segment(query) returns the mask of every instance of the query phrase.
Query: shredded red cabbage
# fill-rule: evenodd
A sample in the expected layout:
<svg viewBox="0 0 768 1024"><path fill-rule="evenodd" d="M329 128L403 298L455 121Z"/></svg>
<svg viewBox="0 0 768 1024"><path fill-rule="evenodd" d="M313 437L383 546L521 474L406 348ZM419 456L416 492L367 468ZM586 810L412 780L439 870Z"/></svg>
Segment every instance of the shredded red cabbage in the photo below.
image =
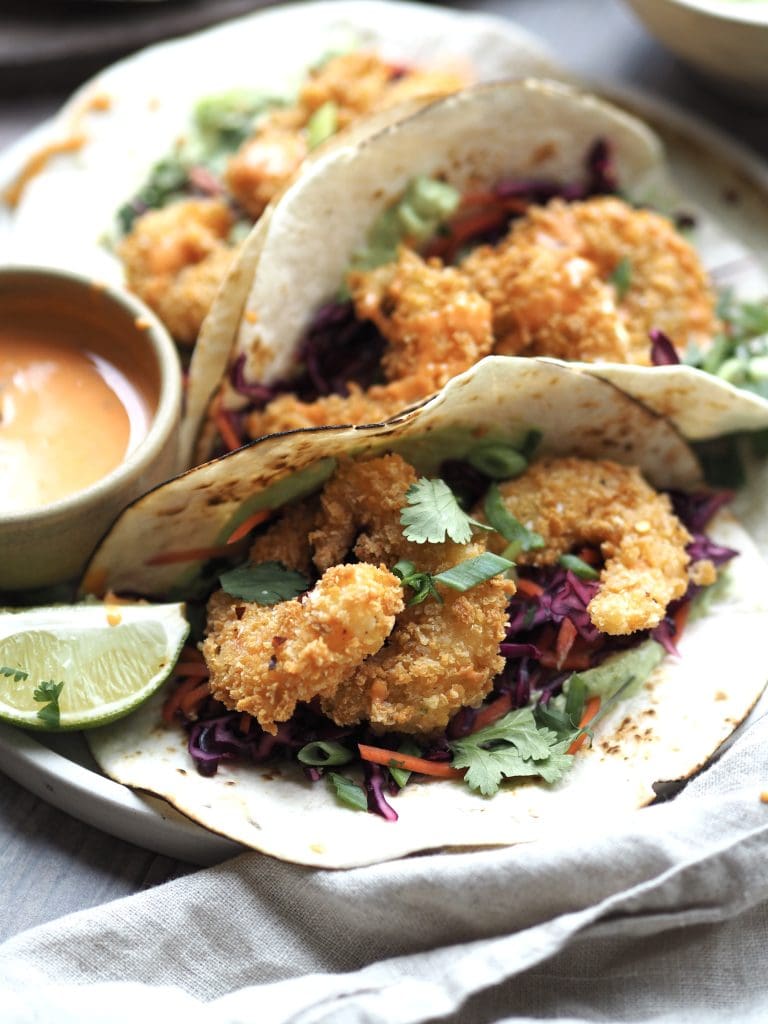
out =
<svg viewBox="0 0 768 1024"><path fill-rule="evenodd" d="M672 365L678 365L681 361L679 356L671 340L665 333L658 329L652 329L649 333L651 344L651 361L653 366Z"/></svg>

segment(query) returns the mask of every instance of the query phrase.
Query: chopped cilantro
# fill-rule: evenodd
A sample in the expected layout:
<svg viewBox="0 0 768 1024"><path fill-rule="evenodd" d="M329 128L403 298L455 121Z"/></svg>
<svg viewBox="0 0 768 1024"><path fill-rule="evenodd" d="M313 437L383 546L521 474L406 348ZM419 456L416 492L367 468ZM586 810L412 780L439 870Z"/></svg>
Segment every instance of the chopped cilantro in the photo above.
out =
<svg viewBox="0 0 768 1024"><path fill-rule="evenodd" d="M442 479L430 480L422 477L417 483L410 486L406 494L407 504L401 511L400 521L404 528L403 533L406 539L418 543L439 543L445 541L446 536L457 543L464 544L470 541L472 534L472 526L488 529L487 527L468 516L461 508L454 494Z"/></svg>
<svg viewBox="0 0 768 1024"><path fill-rule="evenodd" d="M490 797L495 794L504 778L538 776L548 783L557 782L572 764L572 756L566 752L574 736L565 736L545 726L538 725L531 707L510 712L498 721L475 733L449 744L453 753L452 767L466 769L465 780L470 788Z"/></svg>
<svg viewBox="0 0 768 1024"><path fill-rule="evenodd" d="M262 605L272 605L295 598L309 588L309 582L302 574L287 568L281 563L276 561L267 561L259 564L247 564L221 574L220 581L223 590L232 596Z"/></svg>
<svg viewBox="0 0 768 1024"><path fill-rule="evenodd" d="M4 666L0 666L0 675L11 678L16 682L20 682L25 680L29 677L29 673L21 669Z"/></svg>
<svg viewBox="0 0 768 1024"><path fill-rule="evenodd" d="M354 809L368 811L368 802L366 793L360 786L345 776L335 772L329 772L327 777L339 801Z"/></svg>
<svg viewBox="0 0 768 1024"><path fill-rule="evenodd" d="M35 689L33 693L33 700L44 705L37 713L37 717L46 725L56 729L60 723L60 715L59 698L64 686L64 682L55 683L47 680L41 682Z"/></svg>
<svg viewBox="0 0 768 1024"><path fill-rule="evenodd" d="M610 276L609 279L616 289L617 298L621 301L626 295L631 286L632 276L632 266L628 257L624 256L619 261Z"/></svg>

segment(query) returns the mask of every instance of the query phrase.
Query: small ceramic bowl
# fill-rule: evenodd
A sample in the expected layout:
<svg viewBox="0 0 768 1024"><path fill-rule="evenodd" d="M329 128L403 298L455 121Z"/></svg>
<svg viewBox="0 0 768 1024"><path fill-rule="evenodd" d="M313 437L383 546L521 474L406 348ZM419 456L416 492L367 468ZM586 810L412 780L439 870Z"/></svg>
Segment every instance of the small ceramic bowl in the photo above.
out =
<svg viewBox="0 0 768 1024"><path fill-rule="evenodd" d="M738 97L760 103L768 103L768 0L627 0L652 34L673 53L709 78L723 90Z"/></svg>
<svg viewBox="0 0 768 1024"><path fill-rule="evenodd" d="M9 456L9 442L3 438L3 407L0 403L0 592L17 592L59 584L77 577L95 546L120 511L135 498L176 472L178 435L182 395L181 371L175 346L162 324L142 303L125 293L62 270L7 266L0 268L0 333L6 331L5 350L12 357L44 335L58 344L60 339L77 337L83 350L109 356L110 389L115 381L135 378L140 399L127 397L126 410L133 403L142 411L124 414L130 420L130 443L113 468L80 489L27 507L12 500L13 485L3 485L3 458L15 458L18 474L19 452ZM102 446L101 427L92 427L77 400L77 430L91 431L96 451ZM17 407L24 403L24 392L17 389L13 397ZM6 386L9 393L14 378L6 368ZM112 389L102 403L113 401ZM141 430L135 430L137 416L141 421Z"/></svg>

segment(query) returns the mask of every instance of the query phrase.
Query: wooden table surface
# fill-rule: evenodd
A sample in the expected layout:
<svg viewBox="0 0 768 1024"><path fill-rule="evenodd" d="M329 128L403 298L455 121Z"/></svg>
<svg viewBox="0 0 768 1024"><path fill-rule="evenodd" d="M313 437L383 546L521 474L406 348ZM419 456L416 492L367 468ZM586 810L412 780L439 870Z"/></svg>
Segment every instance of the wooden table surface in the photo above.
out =
<svg viewBox="0 0 768 1024"><path fill-rule="evenodd" d="M7 145L55 111L70 91L98 67L120 54L120 41L133 48L153 38L160 39L259 5L248 0L221 0L217 3L82 3L70 5L59 3L29 5L11 3L0 47L0 149ZM151 853L79 822L42 801L0 773L0 940L37 924L132 893L196 869L193 865ZM631 86L668 99L714 123L768 158L768 134L765 130L765 113L722 97L683 68L657 45L619 0L507 0L503 2L456 3L454 7L492 12L514 20L545 38L564 64L583 77ZM61 39L68 39L74 57L62 51Z"/></svg>

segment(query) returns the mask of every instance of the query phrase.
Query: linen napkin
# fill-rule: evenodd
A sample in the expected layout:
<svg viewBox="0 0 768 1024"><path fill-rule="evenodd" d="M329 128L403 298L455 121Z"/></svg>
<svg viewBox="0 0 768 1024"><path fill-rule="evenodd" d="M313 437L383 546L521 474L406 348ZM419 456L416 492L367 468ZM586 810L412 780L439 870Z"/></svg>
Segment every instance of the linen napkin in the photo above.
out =
<svg viewBox="0 0 768 1024"><path fill-rule="evenodd" d="M8 1023L56 1020L58 1024L152 1021L258 1022L262 1024L410 1024L433 1021L467 1024L495 1021L715 1021L764 1022L768 1017L765 964L768 929L768 802L768 697L764 697L727 751L673 799L605 824L600 830L499 850L420 856L345 872L291 866L253 852L143 893L30 930L0 946L1 1019Z"/></svg>

